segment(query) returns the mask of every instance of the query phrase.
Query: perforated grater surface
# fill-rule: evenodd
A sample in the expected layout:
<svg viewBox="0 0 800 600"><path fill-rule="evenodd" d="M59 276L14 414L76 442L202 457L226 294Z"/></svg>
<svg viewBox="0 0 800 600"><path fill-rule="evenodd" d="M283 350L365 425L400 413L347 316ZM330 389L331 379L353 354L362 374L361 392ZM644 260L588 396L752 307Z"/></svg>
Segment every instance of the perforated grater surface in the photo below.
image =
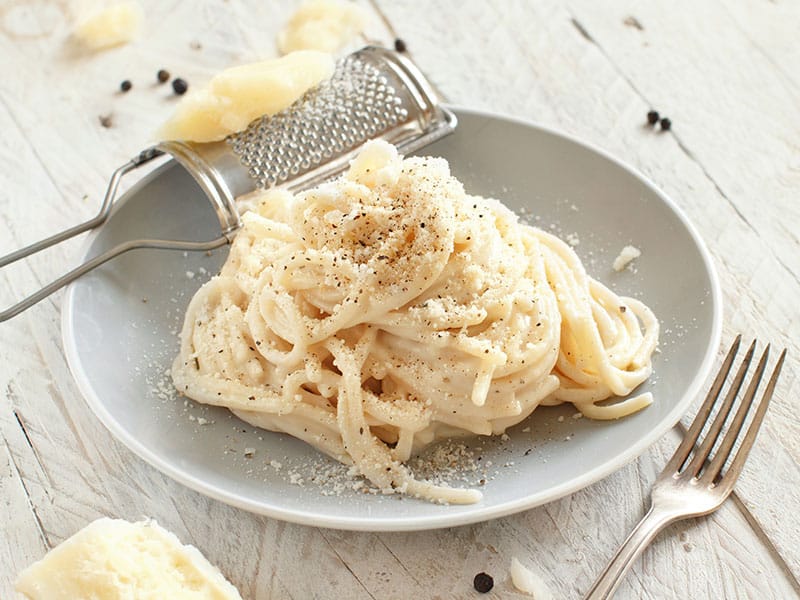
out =
<svg viewBox="0 0 800 600"><path fill-rule="evenodd" d="M158 148L172 155L192 173L217 207L224 233L240 226L232 200L256 189L284 185L294 191L312 186L343 171L365 141L379 137L395 144L402 154L412 152L452 131L456 123L455 115L438 104L428 82L411 62L393 51L375 47L367 47L340 60L331 79L310 91L289 108L273 116L256 120L243 132L229 136L222 142L207 144L176 142L161 143Z"/></svg>
<svg viewBox="0 0 800 600"><path fill-rule="evenodd" d="M205 242L142 239L126 242L81 265L0 314L0 322L13 317L78 277L118 255L136 248L152 248L190 250L209 250L230 243L241 224L234 200L260 188L280 186L296 191L313 186L342 172L366 140L380 138L394 144L402 154L408 154L450 133L456 126L455 115L439 104L429 83L411 61L390 50L376 47L367 47L340 60L331 79L311 90L285 111L255 120L245 131L232 135L220 142L204 143L169 141L145 150L113 173L100 212L93 219L1 258L0 268L104 223L109 215L121 176L163 154L169 154L192 175L211 201L221 225L221 237Z"/></svg>
<svg viewBox="0 0 800 600"><path fill-rule="evenodd" d="M331 80L324 83L307 97L300 105L273 118L265 118L252 125L244 132L232 136L226 141L245 167L249 167L249 174L259 187L268 188L308 171L314 166L355 147L365 140L387 131L408 120L410 99L403 95L404 88L393 85L380 69L368 60L374 53L363 52L348 57L339 64Z"/></svg>

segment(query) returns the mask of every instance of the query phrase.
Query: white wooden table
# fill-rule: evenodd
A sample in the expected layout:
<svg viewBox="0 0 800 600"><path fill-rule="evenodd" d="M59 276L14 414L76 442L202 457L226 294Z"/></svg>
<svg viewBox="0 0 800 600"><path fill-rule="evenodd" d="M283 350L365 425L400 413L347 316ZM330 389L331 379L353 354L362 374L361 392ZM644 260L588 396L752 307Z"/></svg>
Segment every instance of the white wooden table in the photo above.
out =
<svg viewBox="0 0 800 600"><path fill-rule="evenodd" d="M385 43L402 36L412 56L449 101L540 121L597 144L639 169L670 195L695 222L714 256L724 289L726 343L739 331L789 347L790 358L766 422L734 497L710 518L682 522L666 530L647 551L620 588L618 598L797 598L800 594L800 390L797 365L800 332L800 4L786 0L723 0L661 2L554 0L485 2L377 0L363 3L374 16L367 38ZM495 575L493 598L516 598L507 576L508 561L515 555L536 568L559 598L579 598L645 509L650 484L678 440L674 431L633 463L577 494L516 516L450 530L396 534L349 533L288 524L240 511L199 495L166 478L116 442L86 407L68 371L60 343L59 294L0 327L0 569L0 597L11 598L14 575L85 524L103 515L132 519L150 516L204 552L248 598L472 598L472 577L481 570ZM0 19L0 255L88 217L97 209L110 172L141 148L175 103L167 88L155 86L155 73L162 66L194 83L231 64L275 55L275 33L297 3L258 0L146 1L146 34L132 45L90 56L67 42L71 9L66 0L1 0ZM1 271L0 301L4 307L77 262L78 246L74 243ZM662 135L642 126L651 106L672 118L673 130ZM135 83L130 94L116 94L121 79ZM102 127L99 117L109 115L113 127Z"/></svg>

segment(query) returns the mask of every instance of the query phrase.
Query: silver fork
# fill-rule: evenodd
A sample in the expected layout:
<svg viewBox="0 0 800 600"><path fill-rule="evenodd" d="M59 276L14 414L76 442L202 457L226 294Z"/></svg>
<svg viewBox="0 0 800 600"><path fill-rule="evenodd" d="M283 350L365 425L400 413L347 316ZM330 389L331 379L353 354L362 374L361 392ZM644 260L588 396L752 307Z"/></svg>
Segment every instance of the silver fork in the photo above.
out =
<svg viewBox="0 0 800 600"><path fill-rule="evenodd" d="M681 444L656 480L651 493L651 507L645 516L636 526L585 596L583 600L598 600L610 598L636 559L653 538L666 526L678 520L708 514L719 508L732 491L755 439L774 391L786 354L783 350L774 368L760 401L735 454L733 450L756 394L767 365L770 346L765 349L730 425L715 447L727 419L736 401L755 352L756 340L751 344L716 414L712 417L713 411L719 400L721 391L730 373L741 342L741 334L734 341L710 389L703 405L697 414ZM708 424L708 429L704 438L699 442L700 435ZM734 457L722 472L730 456Z"/></svg>

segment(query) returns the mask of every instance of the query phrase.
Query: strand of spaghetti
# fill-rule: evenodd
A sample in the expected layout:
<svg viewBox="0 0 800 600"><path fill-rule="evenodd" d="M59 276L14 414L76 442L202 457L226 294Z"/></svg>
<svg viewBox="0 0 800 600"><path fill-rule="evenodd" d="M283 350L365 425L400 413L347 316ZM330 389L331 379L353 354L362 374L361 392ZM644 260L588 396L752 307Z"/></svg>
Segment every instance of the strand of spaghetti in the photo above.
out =
<svg viewBox="0 0 800 600"><path fill-rule="evenodd" d="M385 445L372 436L365 421L361 400L360 365L365 356L365 348L369 346L375 334L374 329L370 329L365 334L355 351L351 351L339 340L330 340L327 347L335 357L342 374L342 386L339 391L339 401L337 409L337 417L345 448L361 472L388 494L396 490L425 499L454 504L468 504L478 502L483 495L474 490L455 489L438 486L415 480L404 465L393 459Z"/></svg>
<svg viewBox="0 0 800 600"><path fill-rule="evenodd" d="M575 405L581 413L590 418L600 420L615 420L635 413L652 404L653 400L652 393L648 392L614 403L602 405L590 402L584 403L576 402Z"/></svg>
<svg viewBox="0 0 800 600"><path fill-rule="evenodd" d="M352 464L352 459L343 446L335 414L331 411L322 409L309 405L300 404L292 413L284 415L278 415L263 411L232 410L236 416L258 427L275 431L286 433L302 440L342 463L347 464Z"/></svg>

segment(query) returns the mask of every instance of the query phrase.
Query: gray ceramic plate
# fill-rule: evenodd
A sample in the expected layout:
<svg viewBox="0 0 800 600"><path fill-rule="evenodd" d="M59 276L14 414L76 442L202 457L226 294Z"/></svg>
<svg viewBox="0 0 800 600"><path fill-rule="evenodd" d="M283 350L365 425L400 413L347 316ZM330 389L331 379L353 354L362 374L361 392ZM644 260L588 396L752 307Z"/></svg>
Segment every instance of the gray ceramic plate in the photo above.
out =
<svg viewBox="0 0 800 600"><path fill-rule="evenodd" d="M91 409L118 439L146 461L183 484L232 505L280 519L317 526L359 530L413 530L459 525L514 513L565 496L605 476L636 457L677 422L698 393L710 369L719 343L721 312L719 287L708 252L678 207L642 177L604 153L561 134L525 122L459 109L459 127L453 135L425 149L426 154L446 156L454 173L472 193L498 197L536 223L580 242L576 247L590 274L623 293L645 301L662 321L662 337L651 380L641 390L653 390L657 401L644 411L614 423L571 418L575 411L571 407L543 408L509 432L509 439L469 440L476 469L457 476L454 485L484 481L482 502L468 506L442 506L407 498L366 494L353 490L339 467L296 439L250 427L222 410L175 398L166 373L178 346L176 334L190 296L223 264L226 250L210 255L163 251L135 251L108 264L70 286L63 309L63 340L71 370ZM87 257L133 236L209 239L218 235L218 224L210 205L188 174L170 162L139 183L122 198L109 222L88 241ZM634 271L613 272L611 262L626 243L642 249Z"/></svg>

